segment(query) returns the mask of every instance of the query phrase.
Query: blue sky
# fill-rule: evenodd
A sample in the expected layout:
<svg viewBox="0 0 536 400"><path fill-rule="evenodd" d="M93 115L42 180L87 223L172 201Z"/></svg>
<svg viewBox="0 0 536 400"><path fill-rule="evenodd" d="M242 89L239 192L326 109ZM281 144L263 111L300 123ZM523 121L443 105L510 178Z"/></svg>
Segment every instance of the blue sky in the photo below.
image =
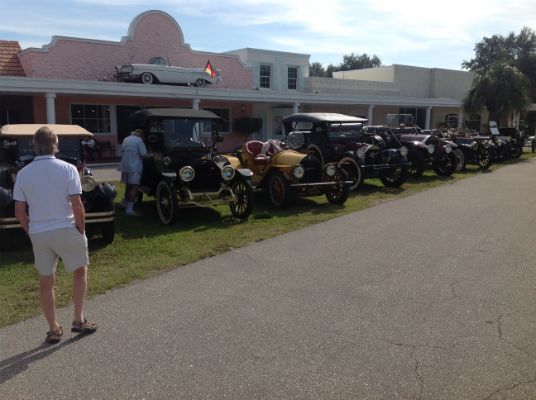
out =
<svg viewBox="0 0 536 400"><path fill-rule="evenodd" d="M162 10L174 17L183 31L185 41L195 50L218 52L247 47L311 54L310 62L317 61L325 65L340 63L344 54L365 53L378 55L384 65L397 64L459 69L462 61L473 56L474 45L485 36L518 32L524 25L536 30L536 2L532 0L489 0L483 1L451 0L442 2L414 0L291 0L113 0L22 0L16 1L0 0L0 40L18 40L23 48L40 47L49 43L54 35L117 41L127 34L128 26L135 16L150 9Z"/></svg>

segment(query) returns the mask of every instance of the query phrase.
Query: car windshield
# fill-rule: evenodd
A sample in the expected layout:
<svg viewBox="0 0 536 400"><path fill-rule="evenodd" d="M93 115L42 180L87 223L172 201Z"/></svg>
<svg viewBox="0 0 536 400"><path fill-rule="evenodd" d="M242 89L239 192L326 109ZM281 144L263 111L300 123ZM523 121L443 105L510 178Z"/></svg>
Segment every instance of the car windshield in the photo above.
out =
<svg viewBox="0 0 536 400"><path fill-rule="evenodd" d="M362 134L363 128L363 123L338 123L336 124L330 124L328 134L330 139L350 139L354 140L360 138Z"/></svg>
<svg viewBox="0 0 536 400"><path fill-rule="evenodd" d="M157 65L168 65L166 58L162 57L154 57L149 60L148 64Z"/></svg>
<svg viewBox="0 0 536 400"><path fill-rule="evenodd" d="M184 118L182 119L168 119L161 121L159 127L164 134L164 143L166 146L185 147L199 146L204 147L208 145L210 140L212 129L212 120L196 119L190 119Z"/></svg>
<svg viewBox="0 0 536 400"><path fill-rule="evenodd" d="M57 158L79 158L80 156L81 143L80 142L80 137L65 137L59 136L58 139L59 140L58 145L59 152L55 154ZM33 138L30 136L26 137L21 137L17 139L18 149L18 153L19 157L24 156L35 156L32 145Z"/></svg>

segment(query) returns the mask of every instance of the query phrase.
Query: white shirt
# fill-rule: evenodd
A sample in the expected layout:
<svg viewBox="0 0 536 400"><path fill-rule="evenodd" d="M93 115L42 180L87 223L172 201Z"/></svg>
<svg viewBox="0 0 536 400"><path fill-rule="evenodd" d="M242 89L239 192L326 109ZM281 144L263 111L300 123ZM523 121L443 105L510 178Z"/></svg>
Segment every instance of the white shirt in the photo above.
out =
<svg viewBox="0 0 536 400"><path fill-rule="evenodd" d="M122 155L118 170L122 172L129 173L142 173L143 169L142 157L143 157L147 154L147 150L142 138L137 135L131 134L123 140L122 147Z"/></svg>
<svg viewBox="0 0 536 400"><path fill-rule="evenodd" d="M53 155L36 156L33 161L18 172L13 191L13 199L28 203L29 225L29 233L39 233L62 228L75 227L75 220L69 197L73 195L78 195L82 193L80 178L79 174L75 166L61 160L56 159Z"/></svg>

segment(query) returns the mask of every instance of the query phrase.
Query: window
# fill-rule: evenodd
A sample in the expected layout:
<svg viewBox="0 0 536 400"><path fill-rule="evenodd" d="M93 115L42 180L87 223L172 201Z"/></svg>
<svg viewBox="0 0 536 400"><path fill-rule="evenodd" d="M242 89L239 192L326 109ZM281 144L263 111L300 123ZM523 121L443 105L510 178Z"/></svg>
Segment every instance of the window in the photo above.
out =
<svg viewBox="0 0 536 400"><path fill-rule="evenodd" d="M426 122L426 109L422 108L400 108L400 114L410 114L414 116L414 125L420 127L424 127Z"/></svg>
<svg viewBox="0 0 536 400"><path fill-rule="evenodd" d="M288 89L297 89L298 67L289 67L288 70Z"/></svg>
<svg viewBox="0 0 536 400"><path fill-rule="evenodd" d="M224 133L231 132L230 115L230 111L229 109L219 108L205 108L205 110L212 112L217 115L220 119L220 132Z"/></svg>
<svg viewBox="0 0 536 400"><path fill-rule="evenodd" d="M110 133L110 105L89 105L71 104L71 118L72 124L80 125L82 127L93 133Z"/></svg>
<svg viewBox="0 0 536 400"><path fill-rule="evenodd" d="M260 88L270 88L271 86L271 65L265 64L261 64L260 69Z"/></svg>

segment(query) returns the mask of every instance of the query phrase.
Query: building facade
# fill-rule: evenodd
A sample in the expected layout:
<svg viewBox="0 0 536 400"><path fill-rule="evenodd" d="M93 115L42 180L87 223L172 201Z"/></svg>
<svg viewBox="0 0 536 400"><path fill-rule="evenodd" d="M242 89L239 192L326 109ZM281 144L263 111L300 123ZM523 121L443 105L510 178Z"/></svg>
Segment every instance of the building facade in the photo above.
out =
<svg viewBox="0 0 536 400"><path fill-rule="evenodd" d="M470 86L472 75L467 72L420 68L396 65L365 70L335 73L334 78L308 77L310 55L248 48L219 53L194 51L184 40L183 33L176 21L165 12L152 10L139 15L131 22L127 35L117 42L55 36L48 45L21 50L16 42L0 41L0 125L8 123L53 123L78 124L93 132L99 141L110 143L115 152L119 151L118 145L129 131L128 117L132 112L145 107L175 107L208 109L220 116L224 139L221 150L232 150L248 139L282 138L281 118L295 112L336 112L368 118L371 124L383 124L387 113L413 113L421 126L427 128L437 127L453 116L462 121L462 98ZM204 67L208 61L222 72L222 82L204 87L118 82L114 76L116 64L147 63L150 57L167 56L171 65L181 67ZM256 121L254 130L243 129L244 121Z"/></svg>

